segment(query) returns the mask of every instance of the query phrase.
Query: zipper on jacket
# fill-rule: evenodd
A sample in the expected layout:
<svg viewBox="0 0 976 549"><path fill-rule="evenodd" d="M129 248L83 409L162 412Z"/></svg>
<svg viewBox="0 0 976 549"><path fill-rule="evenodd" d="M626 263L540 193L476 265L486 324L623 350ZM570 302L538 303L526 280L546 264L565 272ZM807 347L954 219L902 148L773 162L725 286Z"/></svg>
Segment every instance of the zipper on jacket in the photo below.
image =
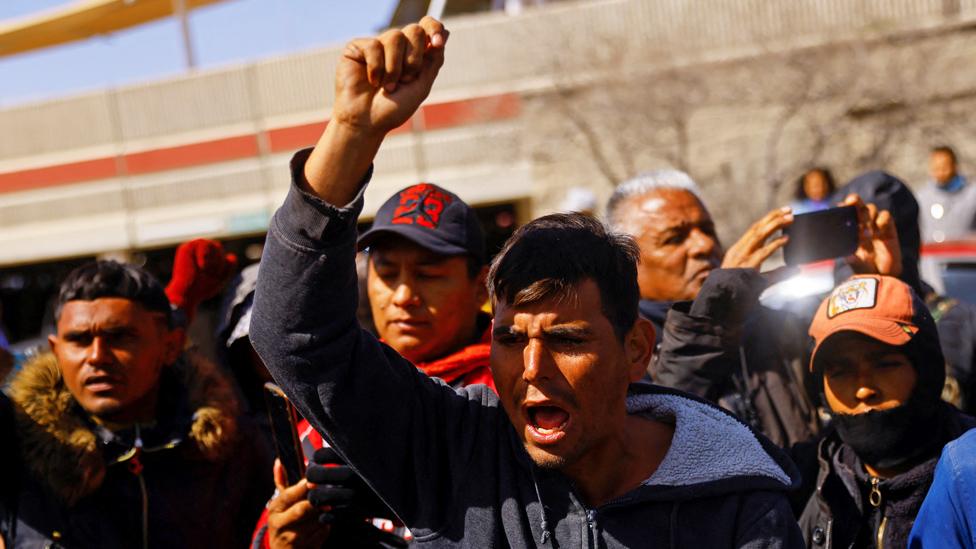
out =
<svg viewBox="0 0 976 549"><path fill-rule="evenodd" d="M597 532L597 513L596 509L586 509L586 519L590 535L590 547L599 547L599 540Z"/></svg>
<svg viewBox="0 0 976 549"><path fill-rule="evenodd" d="M143 444L138 423L135 427L136 437L133 448L134 452L128 464L128 469L137 479L140 487L142 507L141 510L142 549L148 549L149 545L148 540L148 492L143 474L143 466L141 459Z"/></svg>
<svg viewBox="0 0 976 549"><path fill-rule="evenodd" d="M887 522L887 518L884 514L882 507L883 500L879 485L881 480L876 477L871 477L871 490L869 494L869 502L872 507L876 508L881 515L881 520L876 535L876 545L877 549L884 549L884 538Z"/></svg>
<svg viewBox="0 0 976 549"><path fill-rule="evenodd" d="M142 527L143 549L148 549L149 545L148 540L148 494L144 478L141 469L141 463L140 466L140 470L137 474L137 478L139 482L142 499Z"/></svg>

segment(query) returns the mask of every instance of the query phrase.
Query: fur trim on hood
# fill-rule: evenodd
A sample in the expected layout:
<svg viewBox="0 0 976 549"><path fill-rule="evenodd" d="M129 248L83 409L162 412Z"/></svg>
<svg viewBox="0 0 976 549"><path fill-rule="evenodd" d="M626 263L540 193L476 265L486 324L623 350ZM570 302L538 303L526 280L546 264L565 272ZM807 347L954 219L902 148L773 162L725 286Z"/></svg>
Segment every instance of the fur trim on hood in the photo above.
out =
<svg viewBox="0 0 976 549"><path fill-rule="evenodd" d="M103 454L101 441L93 426L64 384L55 356L51 353L44 353L29 361L11 382L9 394L14 403L23 462L37 478L46 481L52 491L70 505L97 490L104 479L108 465ZM188 432L179 435L192 442L204 459L215 461L226 459L238 430L237 419L239 403L229 379L211 362L198 355L188 352L175 364L169 367L177 383L165 385L159 403L172 399L185 399L192 415ZM185 391L184 395L171 393Z"/></svg>

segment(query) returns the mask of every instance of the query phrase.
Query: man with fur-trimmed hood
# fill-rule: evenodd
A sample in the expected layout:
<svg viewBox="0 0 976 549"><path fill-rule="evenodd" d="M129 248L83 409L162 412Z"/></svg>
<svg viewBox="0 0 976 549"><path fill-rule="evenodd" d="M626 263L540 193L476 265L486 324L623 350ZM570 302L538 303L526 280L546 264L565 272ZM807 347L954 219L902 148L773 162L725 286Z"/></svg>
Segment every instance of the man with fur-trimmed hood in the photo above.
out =
<svg viewBox="0 0 976 549"><path fill-rule="evenodd" d="M49 337L51 351L29 362L10 384L14 437L4 434L4 440L16 440L19 464L5 473L0 504L0 535L6 547L243 547L270 491L265 472L268 457L259 455L263 446L253 443L256 431L239 417L239 404L228 379L206 360L183 351L183 331L174 328L169 302L160 284L141 268L100 260L77 268L62 282L56 308L57 333Z"/></svg>

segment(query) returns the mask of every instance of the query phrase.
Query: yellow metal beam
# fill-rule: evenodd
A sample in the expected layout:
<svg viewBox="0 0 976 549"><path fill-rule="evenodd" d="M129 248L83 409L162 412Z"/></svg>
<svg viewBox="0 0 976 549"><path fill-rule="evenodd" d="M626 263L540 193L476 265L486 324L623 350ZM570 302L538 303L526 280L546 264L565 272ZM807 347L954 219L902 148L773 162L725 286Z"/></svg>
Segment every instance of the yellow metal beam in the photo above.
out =
<svg viewBox="0 0 976 549"><path fill-rule="evenodd" d="M67 43L117 31L174 15L173 0L80 0L71 4L10 21L0 21L0 57ZM224 0L185 0L186 9L190 10Z"/></svg>

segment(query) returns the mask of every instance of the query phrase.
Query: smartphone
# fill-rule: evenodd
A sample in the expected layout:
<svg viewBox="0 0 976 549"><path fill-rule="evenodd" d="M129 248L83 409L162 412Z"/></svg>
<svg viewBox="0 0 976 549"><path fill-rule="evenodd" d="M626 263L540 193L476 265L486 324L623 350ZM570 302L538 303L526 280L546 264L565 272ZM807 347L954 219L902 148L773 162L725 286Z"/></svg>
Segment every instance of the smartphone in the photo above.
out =
<svg viewBox="0 0 976 549"><path fill-rule="evenodd" d="M283 465L286 473L288 484L294 485L305 477L305 461L301 441L298 434L297 428L299 417L296 410L284 393L275 383L267 382L264 386L268 415L277 456Z"/></svg>
<svg viewBox="0 0 976 549"><path fill-rule="evenodd" d="M784 260L787 265L800 265L833 258L843 257L853 254L858 246L858 228L857 211L855 206L844 206L808 213L795 215L792 224L783 230L783 234L788 236L789 240L784 247Z"/></svg>

